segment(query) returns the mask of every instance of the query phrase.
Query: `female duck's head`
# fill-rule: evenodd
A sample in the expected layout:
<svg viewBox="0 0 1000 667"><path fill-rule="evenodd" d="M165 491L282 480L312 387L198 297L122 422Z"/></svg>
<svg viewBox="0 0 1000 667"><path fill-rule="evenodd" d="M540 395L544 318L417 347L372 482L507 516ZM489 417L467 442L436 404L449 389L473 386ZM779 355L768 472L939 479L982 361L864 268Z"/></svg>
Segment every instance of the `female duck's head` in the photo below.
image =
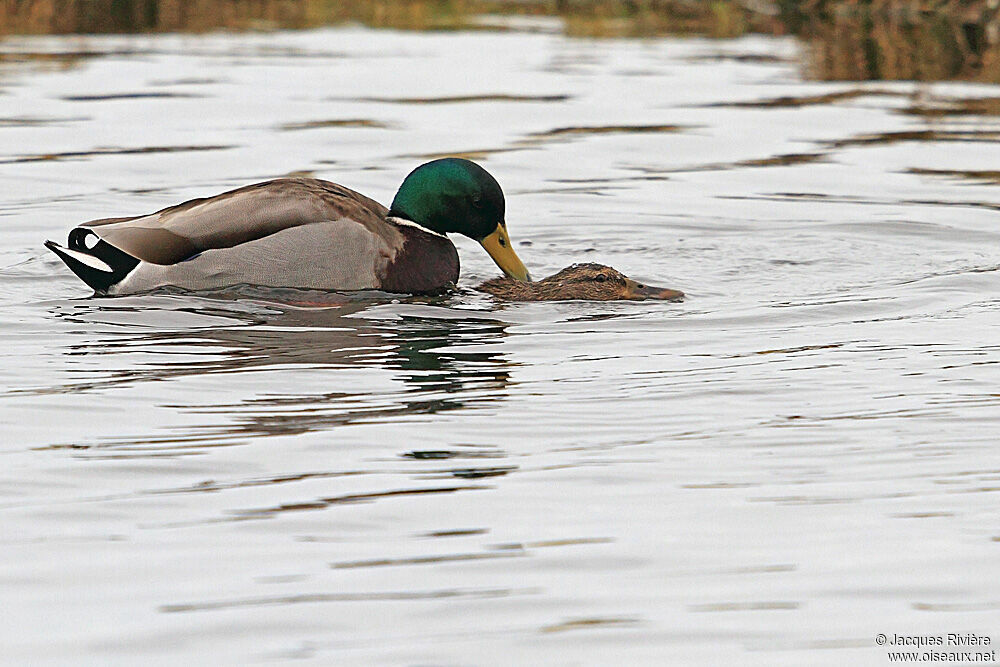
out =
<svg viewBox="0 0 1000 667"><path fill-rule="evenodd" d="M504 195L497 181L483 168L468 160L457 158L445 158L422 164L405 178L393 200L389 215L409 220L438 233L461 233L479 242L508 277L522 281L531 281L529 273L512 248L506 228Z"/></svg>
<svg viewBox="0 0 1000 667"><path fill-rule="evenodd" d="M517 301L590 300L599 301L654 299L676 301L684 299L684 294L676 290L638 283L610 267L593 263L581 263L572 265L547 278L528 284L500 278L493 279L480 284L479 289L506 300Z"/></svg>

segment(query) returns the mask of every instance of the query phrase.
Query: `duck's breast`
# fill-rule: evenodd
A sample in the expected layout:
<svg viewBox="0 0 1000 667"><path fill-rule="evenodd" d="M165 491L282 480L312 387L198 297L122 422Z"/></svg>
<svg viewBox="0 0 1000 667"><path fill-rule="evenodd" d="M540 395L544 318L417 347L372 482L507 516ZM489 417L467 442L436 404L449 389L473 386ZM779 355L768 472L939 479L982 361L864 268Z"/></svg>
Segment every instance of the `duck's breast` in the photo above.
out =
<svg viewBox="0 0 1000 667"><path fill-rule="evenodd" d="M446 236L425 230L421 227L392 219L393 225L402 236L402 244L392 255L379 276L381 287L385 291L416 294L425 294L437 292L448 285L457 283L460 271L460 264L457 250L452 242Z"/></svg>

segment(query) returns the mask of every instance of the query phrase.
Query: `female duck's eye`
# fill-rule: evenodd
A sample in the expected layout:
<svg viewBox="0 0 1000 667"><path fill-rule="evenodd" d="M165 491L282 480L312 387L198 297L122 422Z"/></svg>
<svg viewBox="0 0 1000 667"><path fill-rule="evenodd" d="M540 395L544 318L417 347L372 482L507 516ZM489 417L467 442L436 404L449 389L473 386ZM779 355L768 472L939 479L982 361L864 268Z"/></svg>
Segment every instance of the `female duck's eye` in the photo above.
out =
<svg viewBox="0 0 1000 667"><path fill-rule="evenodd" d="M593 279L596 281L601 283L605 282L607 278L603 274L599 274Z"/></svg>

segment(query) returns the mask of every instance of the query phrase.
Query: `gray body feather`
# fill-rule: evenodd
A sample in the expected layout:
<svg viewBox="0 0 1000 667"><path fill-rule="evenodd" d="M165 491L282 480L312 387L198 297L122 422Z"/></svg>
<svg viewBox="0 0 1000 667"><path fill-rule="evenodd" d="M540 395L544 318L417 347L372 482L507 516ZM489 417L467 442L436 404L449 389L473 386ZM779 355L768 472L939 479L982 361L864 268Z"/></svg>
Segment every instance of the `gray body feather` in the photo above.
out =
<svg viewBox="0 0 1000 667"><path fill-rule="evenodd" d="M338 290L378 289L389 258L396 253L383 239L351 221L340 220L284 229L268 236L231 247L207 250L175 264L158 264L143 261L120 282L110 288L108 294L128 294L168 286L196 289L213 289L242 284L270 287L293 287L305 289Z"/></svg>
<svg viewBox="0 0 1000 667"><path fill-rule="evenodd" d="M129 294L169 286L191 289L213 289L242 284L329 290L385 289L408 292L433 291L458 280L458 253L448 238L412 224L395 223L384 206L343 186L317 179L287 178L256 184L204 199L197 199L144 216L102 219L81 224L70 236L72 250L59 254L66 262L74 259L70 252L87 252L78 240L89 234L140 261L103 291L109 294Z"/></svg>

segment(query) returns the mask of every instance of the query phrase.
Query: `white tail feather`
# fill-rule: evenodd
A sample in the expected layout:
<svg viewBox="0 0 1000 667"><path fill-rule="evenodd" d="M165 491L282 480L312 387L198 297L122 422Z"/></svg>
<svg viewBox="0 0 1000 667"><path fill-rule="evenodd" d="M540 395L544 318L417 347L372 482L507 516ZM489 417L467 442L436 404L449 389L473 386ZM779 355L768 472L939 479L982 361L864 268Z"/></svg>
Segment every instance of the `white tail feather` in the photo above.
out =
<svg viewBox="0 0 1000 667"><path fill-rule="evenodd" d="M59 248L62 252L72 257L78 261L94 269L110 273L114 273L112 267L100 259L91 255L67 248Z"/></svg>

